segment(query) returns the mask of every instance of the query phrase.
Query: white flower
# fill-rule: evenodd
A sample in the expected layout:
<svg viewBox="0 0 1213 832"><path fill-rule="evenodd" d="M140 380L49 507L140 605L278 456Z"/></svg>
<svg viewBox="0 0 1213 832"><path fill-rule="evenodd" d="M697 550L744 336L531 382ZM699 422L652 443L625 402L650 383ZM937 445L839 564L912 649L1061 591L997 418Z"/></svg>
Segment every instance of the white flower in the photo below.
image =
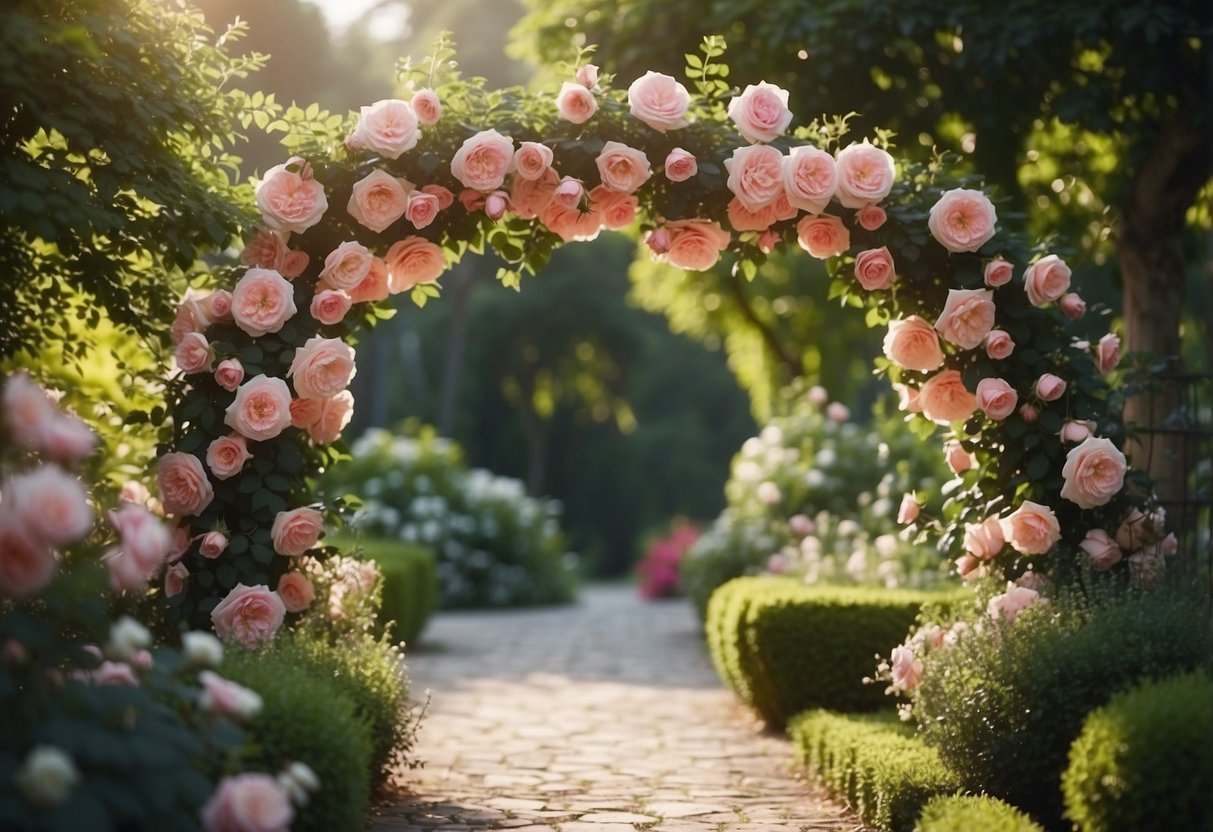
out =
<svg viewBox="0 0 1213 832"><path fill-rule="evenodd" d="M277 781L279 785L288 795L293 803L300 807L308 805L309 800L309 793L317 790L320 786L320 782L314 771L304 763L296 761L292 763L277 776Z"/></svg>
<svg viewBox="0 0 1213 832"><path fill-rule="evenodd" d="M105 652L107 656L113 659L123 661L130 661L139 650L147 648L151 643L151 635L147 628L129 616L122 616L118 621L111 625L109 637Z"/></svg>
<svg viewBox="0 0 1213 832"><path fill-rule="evenodd" d="M222 643L210 633L199 631L186 632L182 637L182 647L184 660L188 665L207 667L217 667L223 660L223 648Z"/></svg>
<svg viewBox="0 0 1213 832"><path fill-rule="evenodd" d="M30 803L39 808L48 809L62 803L70 791L79 781L80 775L71 757L59 748L46 745L38 745L31 750L15 779L18 788Z"/></svg>

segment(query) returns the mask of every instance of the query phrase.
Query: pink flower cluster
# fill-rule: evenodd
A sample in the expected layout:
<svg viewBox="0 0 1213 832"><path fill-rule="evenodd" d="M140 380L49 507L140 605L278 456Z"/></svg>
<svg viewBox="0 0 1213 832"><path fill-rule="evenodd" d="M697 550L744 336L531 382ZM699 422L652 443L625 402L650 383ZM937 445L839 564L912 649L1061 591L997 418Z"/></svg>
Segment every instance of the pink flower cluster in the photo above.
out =
<svg viewBox="0 0 1213 832"><path fill-rule="evenodd" d="M700 530L693 525L682 523L676 525L668 536L653 541L637 568L640 578L639 591L644 598L653 599L673 596L678 592L680 563L687 552L700 537Z"/></svg>
<svg viewBox="0 0 1213 832"><path fill-rule="evenodd" d="M1165 570L1166 559L1178 552L1178 540L1173 533L1165 533L1165 511L1160 507L1148 513L1133 507L1112 534L1100 527L1089 530L1080 545L1094 569L1101 571L1109 569L1127 556L1132 577L1138 582L1147 586L1152 585Z"/></svg>

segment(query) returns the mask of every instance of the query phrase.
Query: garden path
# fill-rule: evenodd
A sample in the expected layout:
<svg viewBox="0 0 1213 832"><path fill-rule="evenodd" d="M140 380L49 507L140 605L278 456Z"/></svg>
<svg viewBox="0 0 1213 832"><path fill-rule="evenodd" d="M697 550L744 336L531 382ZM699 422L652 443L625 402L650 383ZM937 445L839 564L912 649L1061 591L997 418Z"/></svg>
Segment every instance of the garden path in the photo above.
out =
<svg viewBox="0 0 1213 832"><path fill-rule="evenodd" d="M765 733L718 681L709 663L694 613L685 601L643 602L632 587L588 587L577 605L526 611L442 613L432 621L420 649L408 653L413 691L433 690L433 701L415 750L426 767L397 776L411 798L376 810L371 831L512 829L519 832L619 832L650 829L659 832L799 832L861 829L856 818L792 772L790 744L782 737Z"/></svg>

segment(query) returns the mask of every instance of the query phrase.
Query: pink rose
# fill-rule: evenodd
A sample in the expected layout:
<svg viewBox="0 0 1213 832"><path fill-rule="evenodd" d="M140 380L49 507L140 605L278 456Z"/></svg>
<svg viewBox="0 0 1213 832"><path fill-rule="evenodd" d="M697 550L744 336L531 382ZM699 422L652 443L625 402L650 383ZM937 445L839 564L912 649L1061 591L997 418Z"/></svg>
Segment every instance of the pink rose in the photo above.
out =
<svg viewBox="0 0 1213 832"><path fill-rule="evenodd" d="M1005 544L1005 540L1000 521L997 516L992 516L980 523L965 525L964 548L972 556L982 560L989 560L1000 554Z"/></svg>
<svg viewBox="0 0 1213 832"><path fill-rule="evenodd" d="M1013 267L1011 263L999 257L987 262L984 268L984 281L990 288L996 288L1009 283L1013 276Z"/></svg>
<svg viewBox="0 0 1213 832"><path fill-rule="evenodd" d="M420 191L434 196L438 199L439 210L442 211L452 206L455 200L454 194L448 189L440 185L434 184L429 184L421 187Z"/></svg>
<svg viewBox="0 0 1213 832"><path fill-rule="evenodd" d="M354 184L347 206L348 214L363 226L376 233L382 232L402 217L406 211L410 193L414 188L406 179L394 177L382 170L376 169Z"/></svg>
<svg viewBox="0 0 1213 832"><path fill-rule="evenodd" d="M241 263L247 266L263 268L277 271L288 279L296 277L305 269L310 259L306 252L290 250L284 238L289 237L289 232L279 232L263 227L252 241L247 244L241 255ZM230 312L230 294L227 298L229 308L224 312L222 299L219 292L214 292L208 299L215 298L207 308L207 315L215 320L224 320Z"/></svg>
<svg viewBox="0 0 1213 832"><path fill-rule="evenodd" d="M185 583L189 576L189 572L186 566L181 563L174 563L165 572L164 588L165 596L171 598L181 593L185 587Z"/></svg>
<svg viewBox="0 0 1213 832"><path fill-rule="evenodd" d="M777 148L761 145L737 148L725 163L728 174L727 186L748 210L757 212L774 202L784 190L783 179L783 155Z"/></svg>
<svg viewBox="0 0 1213 832"><path fill-rule="evenodd" d="M985 576L987 570L983 561L971 555L965 554L956 559L955 562L959 576L966 582L973 581Z"/></svg>
<svg viewBox="0 0 1213 832"><path fill-rule="evenodd" d="M668 236L668 250L665 255L669 262L676 267L693 271L703 271L712 267L729 244L730 236L717 222L705 219L690 219L668 222L664 228Z"/></svg>
<svg viewBox="0 0 1213 832"><path fill-rule="evenodd" d="M727 212L729 223L734 230L739 232L750 231L765 231L777 220L773 203L766 206L755 212L748 209L737 197L733 197L728 203Z"/></svg>
<svg viewBox="0 0 1213 832"><path fill-rule="evenodd" d="M242 363L236 357L222 360L216 367L214 377L217 384L228 391L235 391L243 381L245 373Z"/></svg>
<svg viewBox="0 0 1213 832"><path fill-rule="evenodd" d="M964 448L959 441L952 439L945 442L944 447L945 462L954 474L959 475L971 469L975 464L974 456Z"/></svg>
<svg viewBox="0 0 1213 832"><path fill-rule="evenodd" d="M609 229L621 229L630 226L634 220L639 206L637 198L631 194L626 194L608 189L602 186L596 186L589 195L592 212L599 214L605 227Z"/></svg>
<svg viewBox="0 0 1213 832"><path fill-rule="evenodd" d="M345 142L350 149L370 149L384 158L396 159L405 152L415 147L420 137L417 115L409 103L398 99L385 99L361 108L359 120L354 132Z"/></svg>
<svg viewBox="0 0 1213 832"><path fill-rule="evenodd" d="M302 398L329 398L346 389L356 372L354 349L339 338L325 338L314 335L296 350L286 378L292 378L296 394ZM287 416L289 420L289 402Z"/></svg>
<svg viewBox="0 0 1213 832"><path fill-rule="evenodd" d="M64 414L58 414L48 423L43 439L45 452L52 459L73 463L89 456L97 445L97 436L89 427L76 417Z"/></svg>
<svg viewBox="0 0 1213 832"><path fill-rule="evenodd" d="M218 531L210 531L203 535L199 547L199 553L202 557L210 559L216 559L227 549L228 543L227 537L222 533Z"/></svg>
<svg viewBox="0 0 1213 832"><path fill-rule="evenodd" d="M281 626L285 613L285 608L279 596L263 585L249 586L240 583L215 607L210 616L216 633L224 641L234 640L249 649L254 649L272 638Z"/></svg>
<svg viewBox="0 0 1213 832"><path fill-rule="evenodd" d="M1120 545L1102 529L1091 529L1079 546L1090 558L1092 567L1098 571L1102 571L1110 568L1122 559L1123 554Z"/></svg>
<svg viewBox="0 0 1213 832"><path fill-rule="evenodd" d="M870 231L874 231L883 226L887 219L887 215L884 209L877 205L869 204L861 208L857 213L856 218L863 229Z"/></svg>
<svg viewBox="0 0 1213 832"><path fill-rule="evenodd" d="M584 187L580 181L571 177L564 177L558 184L552 196L552 200L566 208L575 209L579 207L585 192Z"/></svg>
<svg viewBox="0 0 1213 832"><path fill-rule="evenodd" d="M1040 307L1061 298L1070 288L1071 271L1067 264L1055 255L1047 255L1028 267L1024 274L1025 291L1032 305Z"/></svg>
<svg viewBox="0 0 1213 832"><path fill-rule="evenodd" d="M1020 612L1036 603L1043 603L1039 593L1035 590L1008 583L1007 591L990 599L987 606L988 615L996 620L1003 620L1008 624L1012 623Z"/></svg>
<svg viewBox="0 0 1213 832"><path fill-rule="evenodd" d="M384 261L379 258L373 258L370 269L365 277L355 286L347 291L352 303L377 302L384 300L391 294L391 285L388 268Z"/></svg>
<svg viewBox="0 0 1213 832"><path fill-rule="evenodd" d="M965 349L972 349L980 345L992 329L995 317L995 310L992 290L972 290L950 289L944 309L935 325L944 339Z"/></svg>
<svg viewBox="0 0 1213 832"><path fill-rule="evenodd" d="M917 413L921 412L921 405L919 401L920 394L918 389L910 386L895 383L892 385L894 390L898 393L899 399L899 409L911 413Z"/></svg>
<svg viewBox="0 0 1213 832"><path fill-rule="evenodd" d="M740 95L731 99L727 109L727 114L742 135L751 143L770 142L786 131L792 120L792 114L787 105L789 93L774 85L763 82L757 85L748 85Z"/></svg>
<svg viewBox="0 0 1213 832"><path fill-rule="evenodd" d="M25 598L33 595L49 584L53 577L57 561L52 550L44 543L31 534L17 512L0 508L0 594L10 598Z"/></svg>
<svg viewBox="0 0 1213 832"><path fill-rule="evenodd" d="M1022 505L1010 515L1000 520L1004 536L1014 549L1022 554L1029 555L1046 554L1060 539L1060 529L1058 521L1052 509L1046 506L1030 501L1025 500Z"/></svg>
<svg viewBox="0 0 1213 832"><path fill-rule="evenodd" d="M914 494L911 492L903 495L899 508L897 518L897 522L904 525L915 522L920 513L920 507Z"/></svg>
<svg viewBox="0 0 1213 832"><path fill-rule="evenodd" d="M202 670L197 677L202 687L198 699L201 710L215 716L246 719L256 715L262 709L262 698L252 690L222 677L210 670Z"/></svg>
<svg viewBox="0 0 1213 832"><path fill-rule="evenodd" d="M592 92L581 84L566 81L562 83L561 89L556 97L557 112L561 118L574 124L582 124L589 120L597 111L598 103Z"/></svg>
<svg viewBox="0 0 1213 832"><path fill-rule="evenodd" d="M837 195L841 204L846 208L857 209L867 204L881 202L890 192L895 180L895 165L892 156L885 150L876 147L866 141L851 145L837 153L836 164L838 175Z"/></svg>
<svg viewBox="0 0 1213 832"><path fill-rule="evenodd" d="M122 550L137 562L144 574L149 573L161 565L171 545L171 540L169 531L158 518L142 506L128 504L118 510L107 512L111 524L120 537Z"/></svg>
<svg viewBox="0 0 1213 832"><path fill-rule="evenodd" d="M912 650L904 645L893 649L890 658L892 687L909 693L913 691L919 684L923 675L923 662L916 658Z"/></svg>
<svg viewBox="0 0 1213 832"><path fill-rule="evenodd" d="M315 591L311 582L301 572L286 572L279 580L277 592L282 599L287 612L296 613L301 612L313 602L315 597Z"/></svg>
<svg viewBox="0 0 1213 832"><path fill-rule="evenodd" d="M312 317L320 323L327 325L335 325L341 322L352 306L352 300L349 295L342 291L330 290L326 289L318 292L314 295L309 311Z"/></svg>
<svg viewBox="0 0 1213 832"><path fill-rule="evenodd" d="M882 248L865 250L856 255L855 266L855 275L857 280L865 290L871 291L887 289L893 285L897 277L893 260L887 246Z"/></svg>
<svg viewBox="0 0 1213 832"><path fill-rule="evenodd" d="M603 185L610 189L626 193L633 193L651 177L651 167L648 159L644 152L616 141L607 141L596 160L596 165Z"/></svg>
<svg viewBox="0 0 1213 832"><path fill-rule="evenodd" d="M686 115L690 102L690 95L687 89L673 77L649 70L644 76L633 81L627 92L631 115L659 132L685 127L688 123Z"/></svg>
<svg viewBox="0 0 1213 832"><path fill-rule="evenodd" d="M192 332L185 335L177 346L175 353L176 362L180 370L187 374L210 372L213 363L214 355L211 345L203 335L196 332Z"/></svg>
<svg viewBox="0 0 1213 832"><path fill-rule="evenodd" d="M277 272L265 269L252 268L239 280L233 290L233 317L237 326L246 333L255 337L279 331L288 319L297 313L292 285Z"/></svg>
<svg viewBox="0 0 1213 832"><path fill-rule="evenodd" d="M369 273L374 257L366 247L355 241L345 241L326 256L324 267L320 273L320 279L332 290L348 291L358 285Z"/></svg>
<svg viewBox="0 0 1213 832"><path fill-rule="evenodd" d="M1121 346L1119 337L1109 332L1101 338L1094 351L1094 359L1097 370L1102 373L1107 373L1113 370L1119 365L1121 356Z"/></svg>
<svg viewBox="0 0 1213 832"><path fill-rule="evenodd" d="M500 220L510 208L509 195L505 191L497 190L490 193L485 197L483 206L485 214L493 221Z"/></svg>
<svg viewBox="0 0 1213 832"><path fill-rule="evenodd" d="M943 364L944 358L935 329L919 316L911 316L903 320L891 321L883 343L883 350L886 357L903 368L925 372L937 369Z"/></svg>
<svg viewBox="0 0 1213 832"><path fill-rule="evenodd" d="M1000 421L1011 415L1015 410L1018 403L1018 394L1006 381L1000 378L985 378L978 383L976 394L978 405L982 410L986 417L994 421Z"/></svg>
<svg viewBox="0 0 1213 832"><path fill-rule="evenodd" d="M850 411L846 406L839 402L835 401L830 403L826 409L827 418L836 423L841 424L847 421L850 415Z"/></svg>
<svg viewBox="0 0 1213 832"><path fill-rule="evenodd" d="M836 191L838 180L838 174L834 159L829 153L811 146L803 145L792 148L788 156L782 159L782 181L788 199L793 206L813 214L820 214L826 207Z"/></svg>
<svg viewBox="0 0 1213 832"><path fill-rule="evenodd" d="M275 551L281 555L291 557L300 556L315 546L324 530L323 518L320 512L311 508L302 507L293 510L278 512L272 524L271 534Z"/></svg>
<svg viewBox="0 0 1213 832"><path fill-rule="evenodd" d="M519 146L514 155L514 161L515 175L529 181L539 181L552 166L554 155L552 149L544 144L530 141L523 141Z"/></svg>
<svg viewBox="0 0 1213 832"><path fill-rule="evenodd" d="M501 187L505 177L512 167L514 152L513 140L494 130L485 130L465 140L450 162L452 174L464 187L483 192L492 191Z"/></svg>
<svg viewBox="0 0 1213 832"><path fill-rule="evenodd" d="M203 807L201 814L205 832L288 832L294 817L294 811L285 791L271 775L257 773L246 773L223 779L216 791Z"/></svg>
<svg viewBox="0 0 1213 832"><path fill-rule="evenodd" d="M1036 407L1029 402L1027 402L1020 406L1019 412L1020 416L1026 423L1035 423L1040 415Z"/></svg>
<svg viewBox="0 0 1213 832"><path fill-rule="evenodd" d="M1054 401L1064 395L1067 385L1066 381L1055 375L1050 373L1045 373L1037 381L1035 385L1035 392L1042 402L1049 402Z"/></svg>
<svg viewBox="0 0 1213 832"><path fill-rule="evenodd" d="M436 124L440 121L442 112L442 105L437 93L430 89L420 89L415 92L410 103L413 111L420 123L427 126Z"/></svg>
<svg viewBox="0 0 1213 832"><path fill-rule="evenodd" d="M1077 443L1083 441L1092 436L1096 426L1094 422L1087 420L1070 420L1063 423L1059 436L1063 442Z"/></svg>
<svg viewBox="0 0 1213 832"><path fill-rule="evenodd" d="M190 528L187 523L173 526L170 530L170 541L167 553L167 561L172 562L179 560L188 550L191 544Z"/></svg>
<svg viewBox="0 0 1213 832"><path fill-rule="evenodd" d="M576 240L588 241L597 238L602 226L601 217L595 210L583 214L579 208L568 208L552 199L541 211L539 217L544 226L557 235L565 242ZM614 193L602 186L598 186L593 190ZM629 197L632 195L620 193L622 196Z"/></svg>
<svg viewBox="0 0 1213 832"><path fill-rule="evenodd" d="M675 147L667 156L664 167L666 177L672 182L683 182L697 175L698 169L696 157L680 147Z"/></svg>
<svg viewBox="0 0 1213 832"><path fill-rule="evenodd" d="M995 235L997 218L994 206L987 196L980 191L959 188L946 191L929 211L928 226L933 237L949 252L975 252Z"/></svg>
<svg viewBox="0 0 1213 832"><path fill-rule="evenodd" d="M944 424L969 418L977 408L976 396L966 388L959 371L952 369L945 369L933 376L920 388L919 403L925 416L935 422Z"/></svg>
<svg viewBox="0 0 1213 832"><path fill-rule="evenodd" d="M293 157L287 162L270 168L255 188L255 197L258 208L262 211L263 222L273 230L280 232L303 233L320 221L328 206L323 187L312 177L310 167L301 157Z"/></svg>
<svg viewBox="0 0 1213 832"><path fill-rule="evenodd" d="M163 455L157 463L157 481L162 503L166 512L178 516L198 515L209 505L214 496L212 487L198 458L189 453L176 452Z"/></svg>
<svg viewBox="0 0 1213 832"><path fill-rule="evenodd" d="M322 407L322 401L318 399L296 398L290 404L291 425L299 429L307 429L316 423L320 416Z"/></svg>
<svg viewBox="0 0 1213 832"><path fill-rule="evenodd" d="M645 244L649 247L653 254L658 256L666 254L669 250L670 238L669 232L663 227L659 227L647 233L645 239Z"/></svg>
<svg viewBox="0 0 1213 832"><path fill-rule="evenodd" d="M139 687L139 681L130 665L124 662L103 661L100 666L89 674L88 678L92 684L101 685L124 685L132 687Z"/></svg>
<svg viewBox="0 0 1213 832"><path fill-rule="evenodd" d="M224 423L248 439L259 441L274 438L290 425L290 391L282 379L261 374L246 382L238 388L234 401L226 408Z"/></svg>
<svg viewBox="0 0 1213 832"><path fill-rule="evenodd" d="M821 215L819 216L806 216L799 221L796 228L798 244L812 256L822 259L843 254L850 248L850 234L839 218L831 215Z"/></svg>
<svg viewBox="0 0 1213 832"><path fill-rule="evenodd" d="M110 587L117 592L129 591L141 593L145 591L149 573L137 560L119 548L112 548L101 557L108 570Z"/></svg>
<svg viewBox="0 0 1213 832"><path fill-rule="evenodd" d="M127 480L123 485L120 492L120 500L125 503L129 503L139 505L146 505L151 498L150 492L145 485L137 480Z"/></svg>
<svg viewBox="0 0 1213 832"><path fill-rule="evenodd" d="M814 521L806 515L802 514L798 514L792 516L789 520L789 525L794 534L802 538L811 534L815 531L816 525Z"/></svg>
<svg viewBox="0 0 1213 832"><path fill-rule="evenodd" d="M10 376L4 386L2 402L4 422L7 426L9 435L18 446L27 450L36 450L41 447L45 432L57 414L45 391L24 372L17 372Z"/></svg>
<svg viewBox="0 0 1213 832"><path fill-rule="evenodd" d="M1015 344L1011 336L1006 332L1002 330L993 330L986 336L986 350L987 354L991 359L998 360L1004 359L1010 356L1014 350Z"/></svg>
<svg viewBox="0 0 1213 832"><path fill-rule="evenodd" d="M1087 509L1105 505L1122 489L1127 465L1125 455L1107 438L1089 437L1068 452L1062 472L1064 483L1059 496Z"/></svg>
<svg viewBox="0 0 1213 832"><path fill-rule="evenodd" d="M203 306L209 318L215 322L231 322L232 298L230 291L221 289L210 293L202 301Z"/></svg>
<svg viewBox="0 0 1213 832"><path fill-rule="evenodd" d="M409 193L404 217L416 228L421 229L431 224L440 211L438 197L415 190Z"/></svg>
<svg viewBox="0 0 1213 832"><path fill-rule="evenodd" d="M591 90L597 86L598 82L598 66L591 64L587 64L578 68L575 75L576 82Z"/></svg>
<svg viewBox="0 0 1213 832"><path fill-rule="evenodd" d="M759 248L763 253L768 254L772 252L776 245L782 241L782 237L780 233L774 230L767 230L762 233L759 238L757 243Z"/></svg>
<svg viewBox="0 0 1213 832"><path fill-rule="evenodd" d="M1077 293L1068 293L1060 297L1059 306L1063 314L1069 319L1074 320L1081 318L1086 313L1086 303Z"/></svg>
<svg viewBox="0 0 1213 832"><path fill-rule="evenodd" d="M420 284L435 282L446 270L446 260L442 247L419 236L410 236L393 244L388 250L385 259L390 277L390 287L394 295Z"/></svg>
<svg viewBox="0 0 1213 832"><path fill-rule="evenodd" d="M327 444L337 440L352 418L354 402L352 394L348 391L344 391L331 398L321 400L309 399L301 401L320 402L315 420L306 426L310 439L319 444Z"/></svg>

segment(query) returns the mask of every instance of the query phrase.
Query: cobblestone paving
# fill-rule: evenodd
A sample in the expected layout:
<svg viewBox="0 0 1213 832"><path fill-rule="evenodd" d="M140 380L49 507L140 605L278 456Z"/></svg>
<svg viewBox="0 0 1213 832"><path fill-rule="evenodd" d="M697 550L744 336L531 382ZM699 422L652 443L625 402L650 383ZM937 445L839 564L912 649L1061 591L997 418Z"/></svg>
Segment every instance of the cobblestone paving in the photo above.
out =
<svg viewBox="0 0 1213 832"><path fill-rule="evenodd" d="M441 614L432 621L420 648L408 653L414 691L433 690L432 706L420 734L418 752L426 767L399 775L408 796L401 802L377 808L371 822L372 831L509 829L519 832L709 832L777 832L862 829L855 817L797 776L788 763L792 753L785 738L764 733L717 680L705 652L696 617L686 602L642 602L631 587L590 587L577 605L536 611Z"/></svg>

